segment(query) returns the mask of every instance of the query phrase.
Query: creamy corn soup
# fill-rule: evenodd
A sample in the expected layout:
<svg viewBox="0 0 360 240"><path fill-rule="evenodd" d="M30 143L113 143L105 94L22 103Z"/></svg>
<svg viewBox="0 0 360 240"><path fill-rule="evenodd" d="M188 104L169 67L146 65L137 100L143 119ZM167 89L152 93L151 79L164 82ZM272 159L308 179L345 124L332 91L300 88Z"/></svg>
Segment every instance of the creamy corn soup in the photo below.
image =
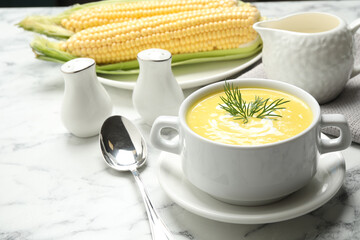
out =
<svg viewBox="0 0 360 240"><path fill-rule="evenodd" d="M251 117L246 124L241 120L236 120L229 113L222 109L219 104L223 104L220 96L225 96L224 91L217 92L200 99L191 106L188 111L186 117L187 125L196 133L208 139L218 142L235 145L258 145L277 142L289 138L298 134L307 128L311 123L313 118L311 110L308 105L296 97L280 91L270 89L254 88L241 88L242 98L248 103L252 101L258 96L264 99L269 98L272 100L283 98L290 101L281 106L286 108L273 112L282 116L271 119Z"/></svg>

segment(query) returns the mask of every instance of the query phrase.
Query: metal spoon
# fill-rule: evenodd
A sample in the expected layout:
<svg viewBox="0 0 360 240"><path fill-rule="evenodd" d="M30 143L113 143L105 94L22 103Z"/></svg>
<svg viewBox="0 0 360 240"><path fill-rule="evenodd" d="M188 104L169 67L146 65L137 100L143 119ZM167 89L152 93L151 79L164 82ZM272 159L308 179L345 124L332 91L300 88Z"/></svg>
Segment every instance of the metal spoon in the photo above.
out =
<svg viewBox="0 0 360 240"><path fill-rule="evenodd" d="M152 234L152 239L159 240L173 239L173 238L170 232L166 227L158 215L149 198L146 190L141 180L137 169L145 163L147 155L147 148L143 137L133 123L124 117L120 116L110 116L103 124L100 133L100 144L103 156L105 161L110 167L119 171L131 171L140 190L146 209Z"/></svg>

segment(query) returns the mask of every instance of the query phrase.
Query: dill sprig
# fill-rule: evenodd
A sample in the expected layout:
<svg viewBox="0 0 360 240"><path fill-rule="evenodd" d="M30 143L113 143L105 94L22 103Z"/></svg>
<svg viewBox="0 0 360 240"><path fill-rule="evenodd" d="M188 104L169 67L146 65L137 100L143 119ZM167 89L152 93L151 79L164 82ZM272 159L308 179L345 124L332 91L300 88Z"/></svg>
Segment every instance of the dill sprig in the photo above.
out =
<svg viewBox="0 0 360 240"><path fill-rule="evenodd" d="M270 101L270 98L264 99L256 95L254 101L247 103L242 97L240 89L225 81L224 90L226 97L220 96L220 97L224 104L219 104L221 108L228 112L229 114L233 116L235 120L243 120L243 123L247 123L249 121L248 117L253 117L262 119L267 118L273 119L277 117L283 117L280 115L273 112L286 108L281 105L290 102L290 101L283 98Z"/></svg>

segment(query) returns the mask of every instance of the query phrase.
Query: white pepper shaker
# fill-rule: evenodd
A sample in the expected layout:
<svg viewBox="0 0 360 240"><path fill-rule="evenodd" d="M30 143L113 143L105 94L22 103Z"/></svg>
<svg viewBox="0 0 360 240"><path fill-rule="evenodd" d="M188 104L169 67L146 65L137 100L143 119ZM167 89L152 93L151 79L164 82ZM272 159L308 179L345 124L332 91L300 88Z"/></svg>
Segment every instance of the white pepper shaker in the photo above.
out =
<svg viewBox="0 0 360 240"><path fill-rule="evenodd" d="M140 71L132 96L134 107L142 118L147 124L152 125L154 121L158 116L165 115L176 116L178 113L180 105L184 99L184 96L181 88L173 75L171 68L171 61L172 57L169 51L161 49L148 49L138 53L137 57L139 64Z"/></svg>
<svg viewBox="0 0 360 240"><path fill-rule="evenodd" d="M61 66L62 75L65 81L65 90L62 104L61 115L64 126L73 134L79 137L90 137L99 134L100 129L105 119L111 115L112 111L112 105L111 100L104 87L98 81L95 70L95 61L90 58L77 58L67 62Z"/></svg>

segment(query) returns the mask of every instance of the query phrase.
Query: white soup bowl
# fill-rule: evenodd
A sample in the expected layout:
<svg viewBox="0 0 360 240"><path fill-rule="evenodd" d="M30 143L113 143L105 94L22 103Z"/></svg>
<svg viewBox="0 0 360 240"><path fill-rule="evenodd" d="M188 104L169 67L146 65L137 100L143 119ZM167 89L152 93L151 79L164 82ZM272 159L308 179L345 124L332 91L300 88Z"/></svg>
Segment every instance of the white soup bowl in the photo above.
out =
<svg viewBox="0 0 360 240"><path fill-rule="evenodd" d="M232 145L216 142L203 137L191 130L186 121L186 115L190 107L199 99L224 88L224 82L220 82L206 86L194 92L184 100L180 107L178 117L170 116L161 116L156 119L151 130L150 137L152 145L161 150L181 155L183 173L187 180L201 190L217 199L228 203L242 205L261 205L276 201L302 188L310 181L317 171L317 163L320 154L346 149L351 143L351 136L348 124L344 116L340 114L321 114L318 102L307 92L293 85L278 81L263 79L237 79L228 82L240 87L268 88L282 91L297 97L308 104L313 114L313 119L309 127L299 134L285 140L273 143L252 146ZM339 137L334 139L321 138L321 129L327 126L333 126L339 128L341 133ZM173 128L180 134L178 140L172 141L163 136L161 131L165 128Z"/></svg>

